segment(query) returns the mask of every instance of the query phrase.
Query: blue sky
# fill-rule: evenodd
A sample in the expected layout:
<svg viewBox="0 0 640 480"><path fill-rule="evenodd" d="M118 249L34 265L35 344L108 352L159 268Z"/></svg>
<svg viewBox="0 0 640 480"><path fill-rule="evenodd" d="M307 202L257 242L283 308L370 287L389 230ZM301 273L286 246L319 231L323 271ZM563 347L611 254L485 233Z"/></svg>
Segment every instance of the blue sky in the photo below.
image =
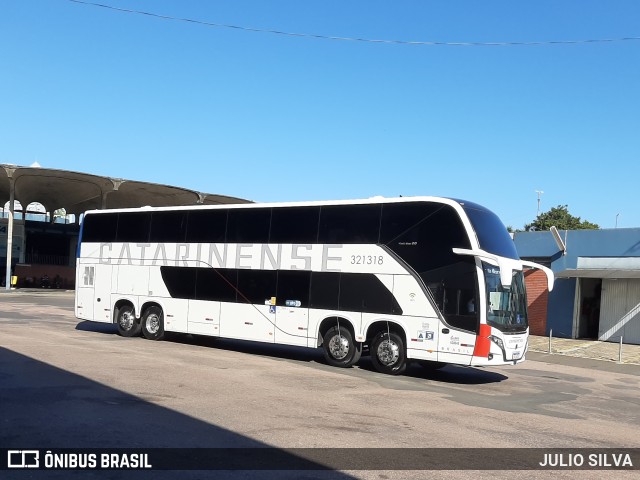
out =
<svg viewBox="0 0 640 480"><path fill-rule="evenodd" d="M37 161L43 166L166 184L263 201L286 201L361 198L376 196L441 195L471 200L493 209L507 225L519 228L536 217L537 190L542 190L541 211L567 204L571 213L607 228L618 227L640 227L640 40L565 45L515 46L423 46L323 40L217 28L126 13L60 0L3 0L0 4L0 163L27 165ZM102 4L215 23L332 36L444 42L522 42L640 37L640 1L522 0L232 0L99 0Z"/></svg>

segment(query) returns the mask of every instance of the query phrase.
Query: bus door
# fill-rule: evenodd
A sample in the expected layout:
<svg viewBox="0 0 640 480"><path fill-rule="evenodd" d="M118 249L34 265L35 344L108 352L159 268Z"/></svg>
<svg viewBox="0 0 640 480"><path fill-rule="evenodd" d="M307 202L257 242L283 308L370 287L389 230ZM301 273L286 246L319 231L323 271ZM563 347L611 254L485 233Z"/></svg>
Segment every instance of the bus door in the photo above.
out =
<svg viewBox="0 0 640 480"><path fill-rule="evenodd" d="M107 264L100 264L95 265L94 294L94 319L97 321L112 322L111 309L112 274L113 267Z"/></svg>
<svg viewBox="0 0 640 480"><path fill-rule="evenodd" d="M107 322L111 322L111 308L110 299L111 295L112 265L91 265L81 265L77 268L78 273L76 293L77 317L97 321Z"/></svg>
<svg viewBox="0 0 640 480"><path fill-rule="evenodd" d="M76 288L76 317L84 319L93 320L95 269L95 265L79 265L77 269Z"/></svg>
<svg viewBox="0 0 640 480"><path fill-rule="evenodd" d="M438 340L438 351L437 362L452 363L463 365L469 365L472 359L476 338L476 333L467 331L455 329L441 322L440 323L440 332Z"/></svg>
<svg viewBox="0 0 640 480"><path fill-rule="evenodd" d="M438 362L465 365L470 365L475 345L479 319L476 280L469 272L475 273L475 266L469 266L462 264L447 269L440 282L430 284L429 288L436 304L440 311L442 319L439 323L438 334Z"/></svg>

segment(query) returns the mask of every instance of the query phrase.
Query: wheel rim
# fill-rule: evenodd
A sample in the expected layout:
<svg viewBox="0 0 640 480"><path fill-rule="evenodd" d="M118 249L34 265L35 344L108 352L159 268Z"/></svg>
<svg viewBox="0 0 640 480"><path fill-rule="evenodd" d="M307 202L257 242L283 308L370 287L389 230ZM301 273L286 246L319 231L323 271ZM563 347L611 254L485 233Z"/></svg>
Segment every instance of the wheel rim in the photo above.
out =
<svg viewBox="0 0 640 480"><path fill-rule="evenodd" d="M155 314L152 314L147 317L145 324L147 331L152 334L156 334L159 330L160 326L160 321L159 316Z"/></svg>
<svg viewBox="0 0 640 480"><path fill-rule="evenodd" d="M120 315L119 324L122 329L126 331L130 330L133 326L134 322L134 317L132 313L133 312L127 311Z"/></svg>
<svg viewBox="0 0 640 480"><path fill-rule="evenodd" d="M390 340L383 340L378 347L376 352L378 360L385 366L390 366L394 364L398 361L400 354L400 350L398 344Z"/></svg>
<svg viewBox="0 0 640 480"><path fill-rule="evenodd" d="M330 353L332 357L338 360L341 360L348 356L349 350L349 343L347 339L343 336L339 335L335 335L330 340L328 348Z"/></svg>

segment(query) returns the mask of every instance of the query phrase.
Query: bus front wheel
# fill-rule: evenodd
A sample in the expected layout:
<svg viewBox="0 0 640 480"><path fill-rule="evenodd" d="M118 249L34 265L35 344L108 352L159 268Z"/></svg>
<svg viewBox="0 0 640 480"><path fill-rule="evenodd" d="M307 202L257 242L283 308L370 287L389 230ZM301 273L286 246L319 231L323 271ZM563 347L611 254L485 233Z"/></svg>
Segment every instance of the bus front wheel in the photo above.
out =
<svg viewBox="0 0 640 480"><path fill-rule="evenodd" d="M134 308L130 305L123 305L117 309L116 320L119 335L123 337L134 337L139 335L141 330L141 325L139 320L135 318L135 313Z"/></svg>
<svg viewBox="0 0 640 480"><path fill-rule="evenodd" d="M162 309L156 306L152 306L146 309L142 317L142 330L144 337L150 340L161 340L164 336L164 326Z"/></svg>
<svg viewBox="0 0 640 480"><path fill-rule="evenodd" d="M372 363L376 370L382 373L394 375L399 375L405 371L407 364L404 343L401 337L394 332L381 332L374 337L370 347L370 354Z"/></svg>
<svg viewBox="0 0 640 480"><path fill-rule="evenodd" d="M352 366L360 357L358 349L349 330L342 327L334 326L325 333L323 340L323 350L326 361L333 366L346 368Z"/></svg>

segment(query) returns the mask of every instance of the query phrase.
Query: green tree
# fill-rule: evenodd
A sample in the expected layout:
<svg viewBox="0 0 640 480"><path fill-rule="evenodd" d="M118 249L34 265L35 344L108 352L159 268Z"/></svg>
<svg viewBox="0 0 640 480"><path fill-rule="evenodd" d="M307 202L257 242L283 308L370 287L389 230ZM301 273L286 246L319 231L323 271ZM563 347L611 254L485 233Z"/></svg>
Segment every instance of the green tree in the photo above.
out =
<svg viewBox="0 0 640 480"><path fill-rule="evenodd" d="M555 226L560 230L600 229L598 225L574 216L569 213L567 205L559 205L559 206L552 208L547 212L539 214L535 220L530 224L525 225L525 230L549 230L550 226Z"/></svg>

